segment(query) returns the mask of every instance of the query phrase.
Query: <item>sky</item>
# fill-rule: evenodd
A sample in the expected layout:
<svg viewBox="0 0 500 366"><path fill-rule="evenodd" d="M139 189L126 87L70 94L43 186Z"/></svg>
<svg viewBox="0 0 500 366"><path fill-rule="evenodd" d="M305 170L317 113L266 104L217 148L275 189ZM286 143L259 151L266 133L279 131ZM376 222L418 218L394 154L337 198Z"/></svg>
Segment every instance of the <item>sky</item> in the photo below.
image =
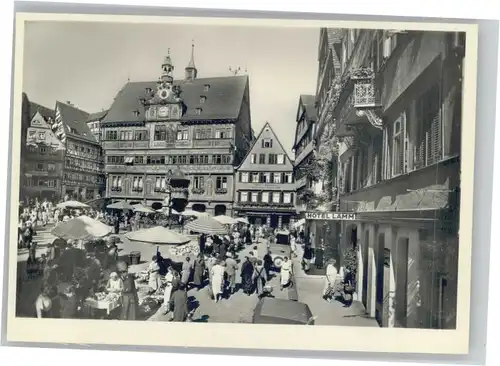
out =
<svg viewBox="0 0 500 366"><path fill-rule="evenodd" d="M191 43L195 44L195 62L199 77L231 76L230 68L239 68L249 76L252 127L257 135L267 120L290 155L294 137L299 96L303 94L314 94L317 80L318 66L317 58L319 39L319 28L251 27L219 26L179 24L147 24L46 22L38 21L26 24L24 56L23 90L31 101L53 109L57 100L64 102L69 101L79 108L90 113L108 109L117 93L127 81L156 81L160 75L162 62L169 49L174 67L174 78L179 79L184 78L184 68L188 64L191 53Z"/></svg>

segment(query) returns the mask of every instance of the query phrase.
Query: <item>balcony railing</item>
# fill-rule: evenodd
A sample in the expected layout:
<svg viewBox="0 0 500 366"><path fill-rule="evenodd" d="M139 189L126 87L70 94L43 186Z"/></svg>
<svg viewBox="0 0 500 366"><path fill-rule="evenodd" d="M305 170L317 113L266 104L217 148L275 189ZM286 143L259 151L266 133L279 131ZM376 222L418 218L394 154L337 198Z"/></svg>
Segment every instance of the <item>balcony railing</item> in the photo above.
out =
<svg viewBox="0 0 500 366"><path fill-rule="evenodd" d="M215 191L216 194L227 194L228 191L227 188L217 188Z"/></svg>
<svg viewBox="0 0 500 366"><path fill-rule="evenodd" d="M347 125L351 125L368 122L377 127L378 121L374 114L374 110L380 107L379 97L375 83L374 74L371 69L364 68L351 72L342 83L341 88L339 101L334 110L334 115L337 121L337 127L343 124Z"/></svg>
<svg viewBox="0 0 500 366"><path fill-rule="evenodd" d="M192 188L191 191L192 194L201 195L205 193L205 189L203 188Z"/></svg>
<svg viewBox="0 0 500 366"><path fill-rule="evenodd" d="M242 207L251 208L290 208L290 209L295 207L294 203L283 203L263 202L238 202L238 205Z"/></svg>
<svg viewBox="0 0 500 366"><path fill-rule="evenodd" d="M200 140L194 139L193 142L193 147L227 147L227 148L231 147L232 139L198 139Z"/></svg>

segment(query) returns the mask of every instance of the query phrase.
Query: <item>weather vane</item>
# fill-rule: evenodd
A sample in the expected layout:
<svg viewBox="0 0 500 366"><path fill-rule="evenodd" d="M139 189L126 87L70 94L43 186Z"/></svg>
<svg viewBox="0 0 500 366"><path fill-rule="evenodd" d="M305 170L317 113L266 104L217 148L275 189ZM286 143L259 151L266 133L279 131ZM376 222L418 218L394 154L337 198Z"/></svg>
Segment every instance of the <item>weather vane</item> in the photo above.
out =
<svg viewBox="0 0 500 366"><path fill-rule="evenodd" d="M238 66L236 69L233 69L230 65L229 70L232 74L236 76L236 75L240 73L241 69L242 68Z"/></svg>

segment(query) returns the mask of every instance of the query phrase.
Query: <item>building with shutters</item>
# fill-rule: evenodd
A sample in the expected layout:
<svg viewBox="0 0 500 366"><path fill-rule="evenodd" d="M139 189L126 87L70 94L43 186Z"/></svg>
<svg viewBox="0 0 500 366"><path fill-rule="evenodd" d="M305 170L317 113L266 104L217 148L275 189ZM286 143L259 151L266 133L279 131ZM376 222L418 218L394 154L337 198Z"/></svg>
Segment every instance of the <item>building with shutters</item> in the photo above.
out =
<svg viewBox="0 0 500 366"><path fill-rule="evenodd" d="M27 110L26 115L28 123L22 130L22 142L23 150L21 158L21 169L22 173L21 186L21 201L28 202L35 199L42 201L45 198L54 202L60 200L62 191L64 162L64 146L56 136L52 128L52 123L55 116L55 111L33 102L29 102L26 95L26 103L23 103L23 109Z"/></svg>
<svg viewBox="0 0 500 366"><path fill-rule="evenodd" d="M93 134L96 141L100 143L102 139L101 129L100 126L101 122L106 115L107 114L107 110L95 113L89 114L87 122L87 126L88 126L91 133Z"/></svg>
<svg viewBox="0 0 500 366"><path fill-rule="evenodd" d="M237 216L246 218L252 224L265 224L274 228L284 228L289 226L295 218L296 212L294 203L295 187L293 176L293 164L269 123L266 123L249 150L247 155L236 170L235 195L234 209Z"/></svg>
<svg viewBox="0 0 500 366"><path fill-rule="evenodd" d="M321 101L320 110L333 116L335 134L339 141L339 211L356 213L356 221L340 221L341 231L339 259L342 266L345 253L350 249L356 250L358 260L356 293L370 316L375 317L381 326L419 328L456 328L456 316L458 261L458 230L460 198L460 174L462 82L465 41L461 33L365 30L341 30L339 75L330 92L330 97Z"/></svg>
<svg viewBox="0 0 500 366"><path fill-rule="evenodd" d="M102 144L105 154L105 166L107 177L107 196L117 200L125 199L132 203L138 202L160 208L168 190L168 172L180 168L190 179L188 209L219 214L232 215L234 191L234 167L239 165L248 150L252 137L248 76L244 75L199 78L194 61L194 49L193 45L190 62L185 69L184 77L174 80L174 65L169 54L165 57L158 81L128 82L117 95L108 112L101 122Z"/></svg>
<svg viewBox="0 0 500 366"><path fill-rule="evenodd" d="M299 214L308 208L308 196L304 192L308 190L313 190L315 182L306 174L304 168L314 157L314 152L316 145L316 141L315 137L316 133L316 106L315 96L311 95L300 95L299 100L296 122L295 139L293 147L293 151L295 155L294 164L294 174L296 185L296 194L295 203L296 209Z"/></svg>

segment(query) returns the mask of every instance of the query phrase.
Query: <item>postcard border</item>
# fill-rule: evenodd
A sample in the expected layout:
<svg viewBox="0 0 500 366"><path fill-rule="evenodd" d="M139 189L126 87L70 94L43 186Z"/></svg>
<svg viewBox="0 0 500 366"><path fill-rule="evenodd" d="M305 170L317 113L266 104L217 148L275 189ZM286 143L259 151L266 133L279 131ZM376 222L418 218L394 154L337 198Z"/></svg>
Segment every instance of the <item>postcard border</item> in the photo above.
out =
<svg viewBox="0 0 500 366"><path fill-rule="evenodd" d="M205 17L182 17L118 15L55 14L49 13L17 13L16 20L14 61L13 122L21 119L21 103L24 42L24 26L27 21L104 22L191 24L281 27L315 27L405 29L432 31L456 31L467 32L463 90L463 118L462 129L460 235L459 256L459 281L457 297L457 330L434 330L391 328L368 328L325 326L303 327L279 325L228 324L170 323L87 320L56 320L19 318L15 317L17 251L9 248L7 330L6 338L8 342L34 342L74 344L92 344L249 349L333 351L418 353L439 354L467 354L469 345L473 204L478 40L478 26L473 24L402 22L342 21ZM10 216L17 217L20 161L20 126L12 129L11 191ZM16 242L16 220L10 220L10 243ZM175 338L158 336L171 333L177 334ZM262 333L267 334L263 343ZM341 333L341 338L332 336ZM361 330L363 337L359 336Z"/></svg>

